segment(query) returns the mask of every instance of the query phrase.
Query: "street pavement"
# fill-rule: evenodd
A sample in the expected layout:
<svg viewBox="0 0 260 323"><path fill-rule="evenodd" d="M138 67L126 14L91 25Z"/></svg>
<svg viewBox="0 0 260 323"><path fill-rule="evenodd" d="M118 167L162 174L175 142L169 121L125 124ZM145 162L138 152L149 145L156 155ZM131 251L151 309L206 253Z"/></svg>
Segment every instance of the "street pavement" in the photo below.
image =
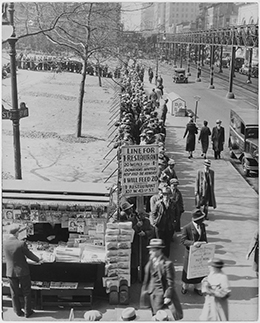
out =
<svg viewBox="0 0 260 323"><path fill-rule="evenodd" d="M218 160L213 159L213 152L210 147L208 157L212 163L211 167L215 172L215 189L217 208L209 210L209 220L205 222L209 242L215 244L215 255L225 261L224 271L228 276L231 288L231 295L229 299L229 321L258 321L258 280L252 268L252 259L246 261L246 256L249 244L254 232L258 227L258 195L243 178L232 165L229 160L226 148L222 159ZM183 194L185 210L181 220L182 226L191 221L191 212L194 208L194 186L197 169L202 169L204 160L201 156L200 147L197 143L193 159L189 160L185 147L186 140L183 136L188 117L176 117L168 113L167 120L166 153L176 161L175 169L180 183L179 188ZM222 89L209 90L206 83L195 83L195 72L188 84L172 84L166 76L162 75L165 81L166 96L173 91L181 95L187 102L187 108L194 110L194 95L201 95L197 124L200 127L204 119L208 119L210 128L214 125L216 119L220 118L226 130L226 139L228 135L228 121L230 108L235 105L248 106L242 99L230 100L225 98L226 91ZM204 298L195 294L191 287L186 295L181 295L181 278L184 248L180 243L180 234L176 234L172 243L170 259L174 262L176 273L176 289L183 307L184 315L183 321L198 321L204 302ZM131 286L130 293L130 304L123 306L108 305L108 298L94 298L93 308L101 311L103 315L102 321L120 321L121 311L128 306L132 306L136 308L138 316L138 321L151 321L151 314L149 310L139 308L140 283L136 283ZM43 312L38 309L32 317L25 320L37 321L68 320L70 309L54 308L50 309L46 308ZM10 307L3 307L3 320L21 321L26 319L16 317ZM83 316L86 309L74 309L75 320L84 320ZM146 74L144 83L148 92L155 86L148 83Z"/></svg>

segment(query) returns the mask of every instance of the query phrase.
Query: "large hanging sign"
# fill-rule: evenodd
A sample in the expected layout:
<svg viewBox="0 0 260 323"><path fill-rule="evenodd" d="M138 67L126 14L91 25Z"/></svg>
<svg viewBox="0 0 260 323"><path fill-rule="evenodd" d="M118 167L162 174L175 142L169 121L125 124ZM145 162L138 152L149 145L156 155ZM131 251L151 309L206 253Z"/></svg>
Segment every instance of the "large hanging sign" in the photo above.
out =
<svg viewBox="0 0 260 323"><path fill-rule="evenodd" d="M201 247L192 246L190 247L189 254L188 265L187 278L190 279L194 278L207 276L209 274L208 261L214 257L215 248L215 244L205 243L200 246Z"/></svg>
<svg viewBox="0 0 260 323"><path fill-rule="evenodd" d="M122 179L121 183L122 187L122 192L124 196L136 196L140 195L145 196L153 195L158 193L158 145L128 145L120 147L122 153L121 157Z"/></svg>

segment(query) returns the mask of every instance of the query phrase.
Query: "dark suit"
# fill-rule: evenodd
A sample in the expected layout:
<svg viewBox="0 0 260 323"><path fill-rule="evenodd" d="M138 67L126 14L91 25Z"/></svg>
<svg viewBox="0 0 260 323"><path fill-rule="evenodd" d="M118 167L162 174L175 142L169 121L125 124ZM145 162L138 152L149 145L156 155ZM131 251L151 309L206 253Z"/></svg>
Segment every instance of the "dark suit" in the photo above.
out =
<svg viewBox="0 0 260 323"><path fill-rule="evenodd" d="M141 291L140 302L140 307L151 307L153 315L159 310L163 308L164 304L164 299L167 298L171 299L171 303L173 303L169 307L175 317L176 311L181 318L182 316L182 310L180 302L177 294L175 288L175 271L173 263L164 256L162 255L159 262L157 267L155 267L152 260L150 259L145 267L145 275Z"/></svg>
<svg viewBox="0 0 260 323"><path fill-rule="evenodd" d="M220 152L223 151L223 147L225 140L224 128L222 127L219 128L215 127L212 130L212 132L211 139L215 156L215 158L219 157L220 159Z"/></svg>
<svg viewBox="0 0 260 323"><path fill-rule="evenodd" d="M201 234L199 234L192 221L190 223L183 227L181 237L181 242L185 247L184 262L183 266L182 279L183 282L189 284L196 284L200 283L203 278L203 277L196 278L192 279L187 279L188 260L189 256L189 252L190 246L194 244L194 242L199 241L203 241L207 242L207 239L205 227L204 223L201 224Z"/></svg>
<svg viewBox="0 0 260 323"><path fill-rule="evenodd" d="M170 246L172 237L175 231L176 223L177 219L176 214L176 206L175 204L171 199L167 208L162 200L160 200L156 202L155 209L151 210L150 217L150 221L153 226L155 226L156 230L156 236L164 241L165 247L163 251L166 257L169 257L170 253Z"/></svg>
<svg viewBox="0 0 260 323"><path fill-rule="evenodd" d="M9 235L11 236L3 241L3 250L5 255L6 263L6 275L9 279L13 308L16 314L19 315L21 314L21 305L19 299L19 285L21 285L22 290L24 297L24 303L25 315L30 314L32 310L31 307L31 283L29 267L27 262L26 257L36 262L41 260L29 250L25 242L18 240L14 235Z"/></svg>

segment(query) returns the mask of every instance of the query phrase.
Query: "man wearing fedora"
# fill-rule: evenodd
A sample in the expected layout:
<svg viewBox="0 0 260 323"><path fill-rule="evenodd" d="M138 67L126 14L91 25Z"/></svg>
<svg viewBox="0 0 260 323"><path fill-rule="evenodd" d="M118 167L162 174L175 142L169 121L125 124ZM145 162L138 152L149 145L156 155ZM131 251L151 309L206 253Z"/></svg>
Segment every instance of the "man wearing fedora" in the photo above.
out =
<svg viewBox="0 0 260 323"><path fill-rule="evenodd" d="M24 316L27 318L31 316L34 312L31 307L31 283L30 272L26 257L38 263L42 262L37 256L28 249L26 242L18 239L20 228L19 224L11 224L8 228L8 235L3 241L3 249L5 257L6 263L6 275L9 280L12 302L13 309L17 316ZM21 286L22 291L24 299L24 313L21 308L21 304L19 298L19 286Z"/></svg>
<svg viewBox="0 0 260 323"><path fill-rule="evenodd" d="M176 229L175 227L176 232L180 232L181 230L181 224L180 222L181 216L184 211L184 206L182 194L178 188L179 182L177 178L172 178L170 181L170 185L171 191L172 193L171 198L174 202L176 206Z"/></svg>
<svg viewBox="0 0 260 323"><path fill-rule="evenodd" d="M155 227L155 231L156 237L164 240L165 247L163 251L166 257L169 257L170 253L170 246L173 234L174 234L177 220L176 215L176 206L173 200L170 198L172 193L170 187L162 187L162 198L156 202L155 207L150 213L150 220L151 224Z"/></svg>
<svg viewBox="0 0 260 323"><path fill-rule="evenodd" d="M212 147L214 151L214 155L215 159L219 158L220 160L221 156L220 155L223 150L223 148L225 140L225 134L224 127L221 126L222 121L221 120L217 120L216 122L216 126L212 128L211 142L212 140Z"/></svg>
<svg viewBox="0 0 260 323"><path fill-rule="evenodd" d="M215 210L216 206L216 201L214 189L214 172L210 167L211 165L211 161L205 158L204 163L204 170L199 170L197 173L195 185L195 203L197 208L199 208L203 206L203 211L205 214L205 219L208 219L208 208L209 206L214 208Z"/></svg>
<svg viewBox="0 0 260 323"><path fill-rule="evenodd" d="M173 159L169 159L167 168L162 172L167 175L169 179L168 180L168 181L170 185L170 180L173 178L179 179L178 178L175 171L174 166L175 168L175 161Z"/></svg>
<svg viewBox="0 0 260 323"><path fill-rule="evenodd" d="M182 319L183 315L182 308L177 294L175 288L175 271L173 263L166 257L164 256L162 251L165 247L162 239L151 239L150 244L148 247L150 256L148 262L145 267L145 274L144 281L142 285L140 299L140 307L151 308L152 315L155 315L166 306L170 309L173 315L176 320Z"/></svg>
<svg viewBox="0 0 260 323"><path fill-rule="evenodd" d="M189 252L190 246L194 245L194 246L199 248L202 243L207 243L207 239L205 227L203 222L205 216L200 209L195 209L192 213L192 221L183 227L181 237L181 243L185 246L184 261L182 275L182 280L183 284L181 290L182 294L186 294L189 284L194 284L194 292L202 297L201 286L201 282L204 277L201 277L190 279L187 278L188 266Z"/></svg>

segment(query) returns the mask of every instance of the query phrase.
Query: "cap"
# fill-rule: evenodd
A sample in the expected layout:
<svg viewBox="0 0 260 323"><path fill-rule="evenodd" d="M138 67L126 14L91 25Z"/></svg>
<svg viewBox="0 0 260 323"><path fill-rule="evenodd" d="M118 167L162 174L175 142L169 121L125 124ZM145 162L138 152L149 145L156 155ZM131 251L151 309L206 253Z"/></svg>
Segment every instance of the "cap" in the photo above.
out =
<svg viewBox="0 0 260 323"><path fill-rule="evenodd" d="M218 268L222 268L224 265L224 263L221 259L217 258L211 258L213 259L209 260L209 262L208 262L210 266Z"/></svg>
<svg viewBox="0 0 260 323"><path fill-rule="evenodd" d="M218 124L222 123L222 121L218 119L216 120L216 124Z"/></svg>
<svg viewBox="0 0 260 323"><path fill-rule="evenodd" d="M136 312L134 308L132 307L127 307L129 308L126 308L122 311L121 318L123 321L131 321L136 319Z"/></svg>
<svg viewBox="0 0 260 323"><path fill-rule="evenodd" d="M156 249L160 249L165 248L164 244L162 239L151 239L150 242L149 246L146 247L149 249L153 248Z"/></svg>
<svg viewBox="0 0 260 323"><path fill-rule="evenodd" d="M171 158L168 162L168 165L175 165L175 161L172 159Z"/></svg>
<svg viewBox="0 0 260 323"><path fill-rule="evenodd" d="M167 186L166 186L162 188L162 193L163 195L167 195L171 194L171 189Z"/></svg>
<svg viewBox="0 0 260 323"><path fill-rule="evenodd" d="M207 159L204 160L204 165L210 167L211 165L211 161Z"/></svg>
<svg viewBox="0 0 260 323"><path fill-rule="evenodd" d="M178 179L174 178L173 177L170 181L171 186L173 184L179 184L179 183Z"/></svg>

